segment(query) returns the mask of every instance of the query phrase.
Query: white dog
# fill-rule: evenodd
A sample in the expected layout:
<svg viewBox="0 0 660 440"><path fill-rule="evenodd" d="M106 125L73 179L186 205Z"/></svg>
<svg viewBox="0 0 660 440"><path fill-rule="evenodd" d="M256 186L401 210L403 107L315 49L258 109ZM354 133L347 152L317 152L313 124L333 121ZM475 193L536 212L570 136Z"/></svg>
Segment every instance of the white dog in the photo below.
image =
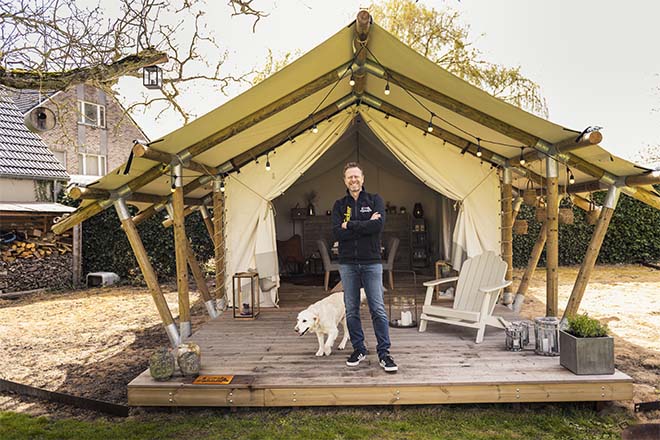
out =
<svg viewBox="0 0 660 440"><path fill-rule="evenodd" d="M349 338L348 330L346 322L346 317L344 301L344 292L340 291L330 295L323 299L313 304L298 314L297 323L294 329L301 337L310 330L316 333L319 345L316 356L330 355L335 341L338 335L338 326L341 322L343 329L343 338L337 348L340 350L344 349ZM361 302L366 301L366 295L363 289L361 289ZM328 336L324 343L324 335Z"/></svg>

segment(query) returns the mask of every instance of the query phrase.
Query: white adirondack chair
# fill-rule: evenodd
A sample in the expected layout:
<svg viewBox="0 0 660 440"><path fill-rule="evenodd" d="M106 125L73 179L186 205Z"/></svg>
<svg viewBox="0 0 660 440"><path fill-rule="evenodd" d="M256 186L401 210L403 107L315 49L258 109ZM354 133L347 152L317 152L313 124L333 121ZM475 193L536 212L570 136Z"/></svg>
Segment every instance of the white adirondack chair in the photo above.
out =
<svg viewBox="0 0 660 440"><path fill-rule="evenodd" d="M422 283L427 287L425 299L421 314L419 332L425 332L428 321L432 321L478 329L476 343L482 343L486 325L503 328L506 322L491 315L502 289L510 285L511 281L505 281L507 265L503 260L492 251L487 252L469 259L464 262L458 277L445 278ZM458 280L454 301L453 308L431 305L435 286L451 282Z"/></svg>

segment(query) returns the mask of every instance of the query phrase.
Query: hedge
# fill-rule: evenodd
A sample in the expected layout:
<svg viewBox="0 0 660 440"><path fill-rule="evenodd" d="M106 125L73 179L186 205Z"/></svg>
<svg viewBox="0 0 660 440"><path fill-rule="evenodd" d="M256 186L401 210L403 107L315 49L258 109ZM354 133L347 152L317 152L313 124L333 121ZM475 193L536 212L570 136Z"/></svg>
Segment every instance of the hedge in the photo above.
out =
<svg viewBox="0 0 660 440"><path fill-rule="evenodd" d="M621 195L610 224L596 263L610 264L660 261L660 210L655 209L626 195ZM585 218L585 211L574 207L574 225L559 225L559 265L575 265L581 263L585 254L595 226L588 225ZM518 215L518 219L526 219L530 227L527 235L513 235L513 266L518 267L525 267L542 224L535 221L534 208L523 205ZM606 194L604 191L593 195L596 203L601 204ZM545 250L541 256L540 265L545 265Z"/></svg>
<svg viewBox="0 0 660 440"><path fill-rule="evenodd" d="M135 281L142 281L142 275L127 238L120 226L120 222L114 209L109 209L83 222L83 274L98 271L113 271L123 278ZM176 277L176 266L174 246L173 227L163 228L161 223L165 218L164 210L138 225L138 230L153 267L160 279ZM187 236L191 241L194 252L200 264L212 257L214 253L213 245L205 226L200 213L196 212L186 217L185 223Z"/></svg>

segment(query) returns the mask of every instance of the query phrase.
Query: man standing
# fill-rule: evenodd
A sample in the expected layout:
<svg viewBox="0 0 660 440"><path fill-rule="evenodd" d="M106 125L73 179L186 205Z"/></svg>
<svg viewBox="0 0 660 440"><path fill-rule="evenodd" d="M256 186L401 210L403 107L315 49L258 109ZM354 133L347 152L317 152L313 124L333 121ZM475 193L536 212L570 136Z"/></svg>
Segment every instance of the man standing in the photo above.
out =
<svg viewBox="0 0 660 440"><path fill-rule="evenodd" d="M366 358L367 351L364 342L364 336L360 316L360 287L364 288L377 341L377 351L381 367L388 373L394 373L399 369L389 353L390 345L388 319L384 304L382 280L382 268L380 250L380 238L385 220L385 209L383 200L379 195L367 193L363 188L364 178L363 170L357 162L349 162L344 166L343 175L348 194L335 202L332 215L332 226L334 237L339 243L339 271L344 291L344 299L346 310L346 320L351 341L354 351L345 363L349 366L356 366Z"/></svg>

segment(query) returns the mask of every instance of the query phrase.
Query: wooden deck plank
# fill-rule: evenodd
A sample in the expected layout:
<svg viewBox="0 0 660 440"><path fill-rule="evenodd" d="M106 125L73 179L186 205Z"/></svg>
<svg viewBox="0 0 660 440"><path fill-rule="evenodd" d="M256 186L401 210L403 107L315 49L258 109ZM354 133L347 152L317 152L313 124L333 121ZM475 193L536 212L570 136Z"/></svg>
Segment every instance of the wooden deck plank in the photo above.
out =
<svg viewBox="0 0 660 440"><path fill-rule="evenodd" d="M196 330L191 340L199 344L202 351L202 374L236 375L234 382L228 385L192 385L189 378L176 377L167 382L155 382L146 370L129 384L129 404L149 406L284 406L416 404L507 402L548 402L604 400L624 400L632 398L632 378L619 371L607 376L577 376L560 366L558 357L538 356L529 348L521 352L504 351L504 332L499 329L488 329L483 343L475 344L476 330L431 323L424 334L412 329L390 329L392 352L401 370L396 375L387 374L378 366L375 351L376 343L368 311L363 308L362 319L367 345L373 349L366 361L356 368L348 368L344 362L351 350L350 341L345 351L334 350L330 357L316 357L317 341L314 335L298 336L293 330L297 313L325 295L321 287L299 287L286 285L281 293L283 305L278 309L262 309L260 317L253 321L235 321L230 313L226 313ZM516 318L509 309L498 307L498 311L511 320Z"/></svg>

